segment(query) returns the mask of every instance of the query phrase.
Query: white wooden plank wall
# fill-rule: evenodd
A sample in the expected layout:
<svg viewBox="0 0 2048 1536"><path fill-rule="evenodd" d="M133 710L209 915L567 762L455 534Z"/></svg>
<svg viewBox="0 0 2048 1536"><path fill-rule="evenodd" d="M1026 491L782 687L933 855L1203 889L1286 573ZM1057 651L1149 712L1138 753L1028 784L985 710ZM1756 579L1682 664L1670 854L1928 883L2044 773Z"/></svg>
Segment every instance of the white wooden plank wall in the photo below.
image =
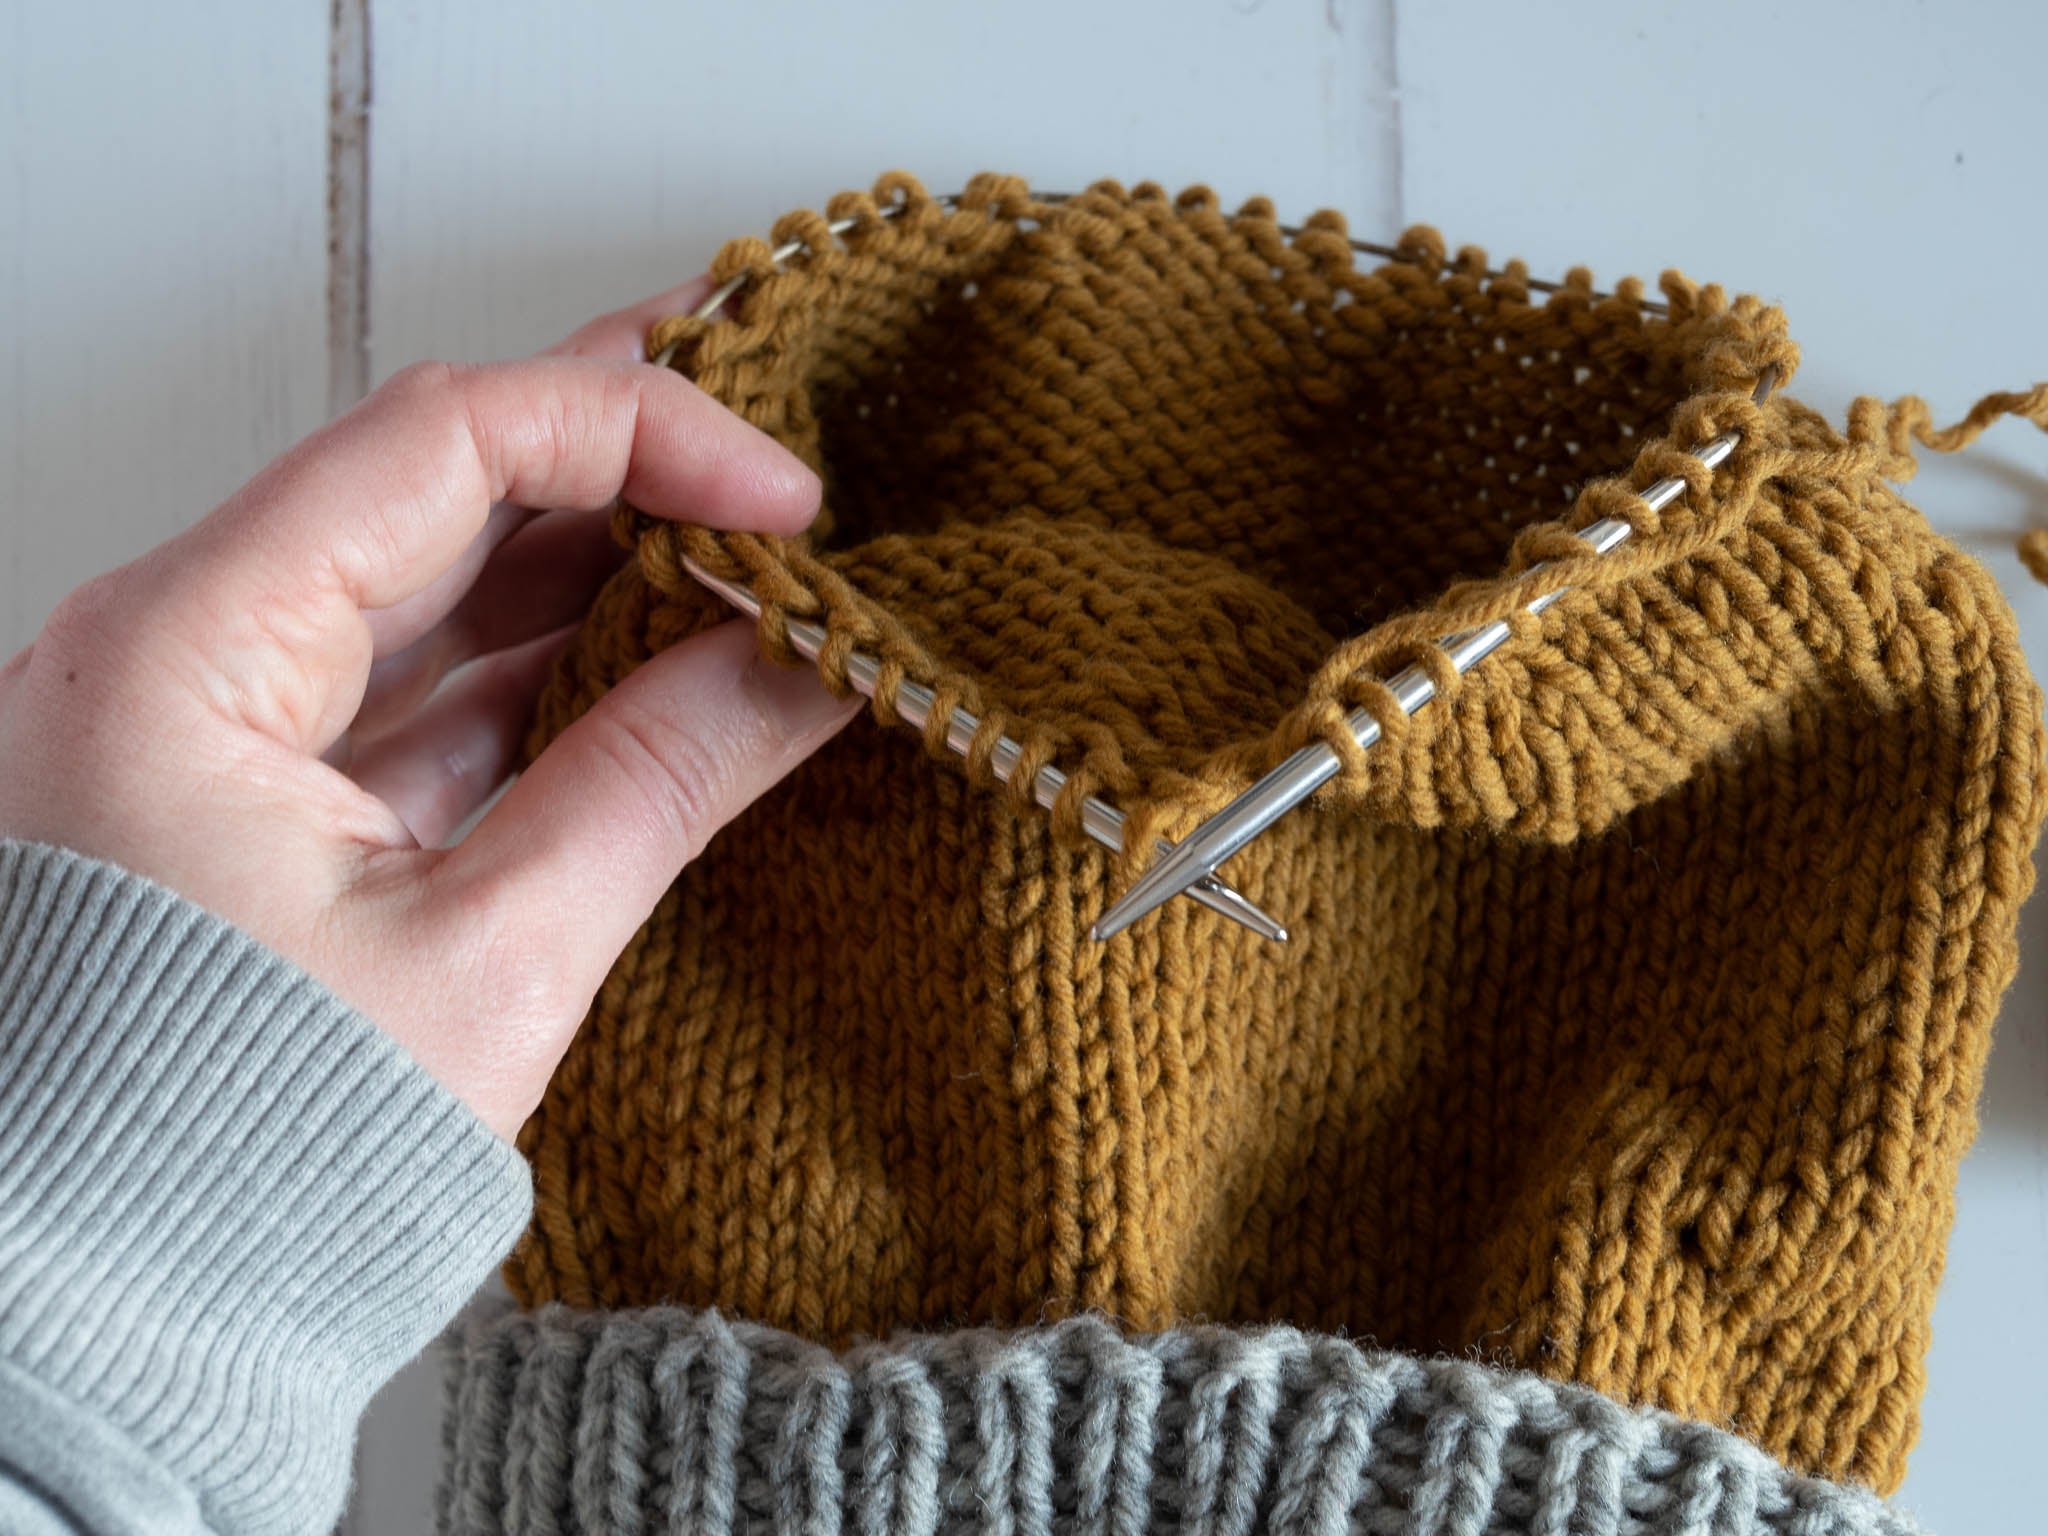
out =
<svg viewBox="0 0 2048 1536"><path fill-rule="evenodd" d="M1924 391L1947 417L1985 390L2048 376L2048 295L2028 270L2047 236L2031 75L2048 55L2048 13L2026 4L1728 0L1713 10L1609 0L1546 5L1409 0L1190 0L689 4L244 0L197 15L123 0L81 14L42 0L6 0L0 27L0 468L0 648L22 644L68 586L179 528L360 388L415 358L514 355L701 267L721 241L898 165L948 188L979 168L1014 169L1051 188L1106 175L1271 194L1285 212L1339 206L1360 233L1389 233L1413 217L1551 272L1584 260L1606 277L1673 264L1784 301L1806 351L1800 394L1835 411L1855 392ZM1904 1498L1937 1533L2006 1527L2027 1504L2048 1417L2048 980L2036 962L2007 1006L1939 1310L1925 1428ZM1919 502L1991 564L2016 600L2037 669L2048 675L2048 594L2028 586L2009 550L2016 531L2048 523L2048 446L2010 425L1965 458L1916 481ZM437 1409L431 1370L416 1368L384 1394L364 1430L354 1536L427 1530ZM2048 902L2027 914L2029 955L2048 955Z"/></svg>
<svg viewBox="0 0 2048 1536"><path fill-rule="evenodd" d="M1397 174L1390 94L1388 4L1256 4L1246 0L1048 0L1004 6L901 0L842 5L761 0L746 4L537 3L383 4L375 3L372 205L372 359L380 376L423 354L491 355L547 343L598 308L668 286L698 271L730 233L763 232L777 215L900 166L939 190L983 169L1019 169L1044 186L1074 187L1104 176L1179 184L1207 179L1232 200L1259 191L1303 210L1333 202L1375 230L1397 222Z"/></svg>
<svg viewBox="0 0 2048 1536"><path fill-rule="evenodd" d="M28 642L57 598L93 572L141 553L201 514L282 447L319 424L326 412L325 303L326 9L310 5L222 4L203 40L181 8L130 4L93 8L8 0L0 30L0 468L0 653Z"/></svg>

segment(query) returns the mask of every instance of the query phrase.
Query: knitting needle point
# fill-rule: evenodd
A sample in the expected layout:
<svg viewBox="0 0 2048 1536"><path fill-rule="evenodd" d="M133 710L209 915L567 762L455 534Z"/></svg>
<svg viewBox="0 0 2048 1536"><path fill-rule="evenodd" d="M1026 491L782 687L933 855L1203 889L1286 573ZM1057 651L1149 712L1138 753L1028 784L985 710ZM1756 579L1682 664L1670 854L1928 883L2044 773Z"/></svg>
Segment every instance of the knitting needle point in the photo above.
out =
<svg viewBox="0 0 2048 1536"><path fill-rule="evenodd" d="M1205 873L1183 887L1194 899L1271 941L1286 942L1287 929L1223 881ZM1082 827L1090 838L1113 851L1122 851L1123 814L1092 795L1082 800ZM718 577L687 557L681 562L693 579L748 616L758 618L762 607L754 593L743 584ZM913 682L898 683L895 712L913 727L923 728L937 702L931 691ZM793 650L815 663L826 640L825 630L808 620L793 618L784 620ZM847 660L847 677L856 691L872 700L879 682L880 666L874 657L854 651ZM947 718L947 746L965 757L981 722L966 710L954 709ZM1021 762L1022 748L1008 736L999 738L991 754L991 769L1006 783ZM1033 782L1034 799L1049 809L1067 784L1066 775L1051 766L1040 769ZM1161 841L1158 850L1171 853L1170 845Z"/></svg>
<svg viewBox="0 0 2048 1536"><path fill-rule="evenodd" d="M1205 822L1137 880L1094 924L1090 934L1099 941L1107 939L1201 880L1337 774L1342 761L1327 743L1319 742L1297 751ZM1438 641L1457 673L1464 673L1494 651L1511 632L1503 620ZM1436 696L1434 682L1420 666L1410 666L1388 683L1402 714L1411 716ZM1603 556L1627 540L1634 530L1627 521L1609 518L1585 528L1579 536ZM1373 714L1362 708L1349 714L1345 723L1361 750L1380 740L1381 726ZM1641 493L1641 499L1658 511L1677 500L1685 490L1684 480L1667 476ZM1739 442L1740 434L1731 430L1692 454L1710 469L1723 463ZM1570 589L1557 589L1528 603L1527 612L1540 614ZM1775 382L1775 371L1767 371L1756 386L1755 397L1761 403Z"/></svg>

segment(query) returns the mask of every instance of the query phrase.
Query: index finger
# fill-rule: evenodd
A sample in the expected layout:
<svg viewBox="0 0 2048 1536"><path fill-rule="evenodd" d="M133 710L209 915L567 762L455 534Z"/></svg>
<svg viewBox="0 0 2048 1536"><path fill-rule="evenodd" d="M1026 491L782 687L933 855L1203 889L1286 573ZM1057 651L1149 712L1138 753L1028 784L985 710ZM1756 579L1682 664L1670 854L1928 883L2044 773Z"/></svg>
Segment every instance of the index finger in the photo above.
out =
<svg viewBox="0 0 2048 1536"><path fill-rule="evenodd" d="M818 507L819 481L801 460L670 371L642 364L565 356L485 365L420 364L403 370L344 415L282 456L182 540L188 560L207 574L208 601L302 597L308 606L339 592L358 609L390 607L425 587L453 563L481 529L496 501L570 509L600 509L621 496L651 515L731 529L793 535L807 525Z"/></svg>
<svg viewBox="0 0 2048 1536"><path fill-rule="evenodd" d="M654 323L671 316L695 311L712 290L710 275L702 274L668 290L589 321L547 351L551 355L620 358L637 361L645 359L645 338Z"/></svg>
<svg viewBox="0 0 2048 1536"><path fill-rule="evenodd" d="M433 582L396 606L371 611L369 618L378 657L387 657L420 639L451 613L470 591L499 548L547 509L501 503L492 509L483 529ZM645 360L645 338L654 323L671 315L695 310L712 289L709 275L700 276L593 319L545 351L543 355L597 358L634 362Z"/></svg>

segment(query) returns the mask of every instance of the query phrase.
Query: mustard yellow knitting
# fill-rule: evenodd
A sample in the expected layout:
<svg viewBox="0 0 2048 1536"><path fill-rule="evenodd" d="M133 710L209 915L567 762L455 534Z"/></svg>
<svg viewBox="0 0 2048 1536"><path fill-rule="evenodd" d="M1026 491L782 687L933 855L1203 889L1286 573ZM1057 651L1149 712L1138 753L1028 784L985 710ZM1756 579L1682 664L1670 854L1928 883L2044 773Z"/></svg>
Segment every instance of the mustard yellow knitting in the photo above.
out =
<svg viewBox="0 0 2048 1536"><path fill-rule="evenodd" d="M1657 315L1633 281L1604 298L1576 271L1548 298L1417 228L1383 266L1361 267L1331 213L1290 238L1266 206L1104 184L1063 203L984 177L950 210L900 175L863 194L777 226L811 251L777 271L764 241L729 244L714 273L748 279L721 320L664 322L650 346L821 470L827 513L796 543L624 520L638 557L606 592L541 707L536 749L645 658L722 615L680 568L686 552L762 595L764 643L786 658L789 615L827 625L826 676L843 687L849 648L884 658L883 701L907 678L983 715L985 740L965 764L901 726L858 723L688 868L615 970L522 1143L537 1167L538 1220L508 1273L524 1303L710 1305L819 1339L1100 1311L1128 1326L1281 1320L1415 1351L1475 1352L1740 1429L1798 1468L1894 1487L1911 1439L1952 1196L2044 809L2041 704L1992 581L1895 494L1915 434L1954 447L2002 408L2048 420L2048 392L2006 399L1944 438L1915 404L1858 403L1842 433L1783 393L1755 405L1752 385L1797 363L1778 310L1667 274ZM1104 946L1087 929L1133 873L1078 836L1078 798L1096 792L1133 817L1132 848L1184 832L1297 747L1320 736L1340 749L1345 772L1224 870L1297 936L1276 946L1181 900ZM1499 618L1514 632L1498 654L1458 679L1427 642ZM1440 699L1408 721L1378 680L1416 659L1436 668ZM1048 815L1023 791L1041 762L1071 774L1070 794ZM1571 532L1609 514L1638 532L1603 559ZM998 731L1025 744L1025 770L999 786L986 751ZM1386 739L1361 754L1341 722L1359 704L1379 712ZM1682 452L1734 427L1741 446L1713 473ZM1634 493L1670 473L1690 492L1659 516ZM1573 589L1538 619L1523 606L1554 587Z"/></svg>

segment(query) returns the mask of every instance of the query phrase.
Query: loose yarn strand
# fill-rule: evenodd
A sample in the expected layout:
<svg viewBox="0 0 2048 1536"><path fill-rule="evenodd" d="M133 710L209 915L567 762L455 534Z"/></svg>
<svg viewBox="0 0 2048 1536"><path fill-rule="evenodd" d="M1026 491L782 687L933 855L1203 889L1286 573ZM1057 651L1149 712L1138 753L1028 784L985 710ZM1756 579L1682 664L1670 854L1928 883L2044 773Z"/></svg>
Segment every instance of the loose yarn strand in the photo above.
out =
<svg viewBox="0 0 2048 1536"><path fill-rule="evenodd" d="M1884 470L1888 478L1902 481L1910 478L1917 468L1912 442L1944 455L1959 452L1973 443L1987 428L2007 416L2023 418L2048 433L2048 382L2037 383L2026 391L1996 391L1979 398L1962 419L1942 429L1934 426L1930 407L1922 397L1908 394L1887 406L1873 397L1861 397L1850 406L1851 435L1870 441L1881 439L1891 457ZM2024 566L2035 579L2048 585L2048 529L2030 529L2019 537L2016 547Z"/></svg>

